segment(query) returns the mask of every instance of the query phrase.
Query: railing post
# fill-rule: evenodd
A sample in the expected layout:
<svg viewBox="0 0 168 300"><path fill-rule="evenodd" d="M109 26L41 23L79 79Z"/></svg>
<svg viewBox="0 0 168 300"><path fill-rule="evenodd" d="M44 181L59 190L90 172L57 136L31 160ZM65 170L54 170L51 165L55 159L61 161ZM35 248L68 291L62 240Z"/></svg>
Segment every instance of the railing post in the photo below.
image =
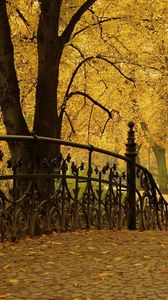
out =
<svg viewBox="0 0 168 300"><path fill-rule="evenodd" d="M137 156L136 150L136 146L134 132L133 127L134 129L134 122L130 121L128 124L129 129L126 147L126 154L125 154L130 160L131 161L127 161L127 197L128 201L127 228L130 230L136 230L136 154Z"/></svg>

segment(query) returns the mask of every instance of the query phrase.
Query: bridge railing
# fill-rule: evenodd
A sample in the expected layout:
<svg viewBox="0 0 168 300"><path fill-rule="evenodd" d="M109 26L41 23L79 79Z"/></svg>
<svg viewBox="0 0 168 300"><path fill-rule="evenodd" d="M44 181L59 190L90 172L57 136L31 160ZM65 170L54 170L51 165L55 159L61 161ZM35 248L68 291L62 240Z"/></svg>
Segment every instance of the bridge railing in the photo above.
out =
<svg viewBox="0 0 168 300"><path fill-rule="evenodd" d="M1 171L0 178L0 237L2 242L7 239L15 240L27 235L31 236L54 231L61 231L74 230L79 228L88 229L95 227L99 229L103 228L107 228L111 229L115 228L120 229L124 227L133 230L137 228L143 229L167 228L167 203L161 194L152 176L147 169L135 164L136 154L136 146L134 134L134 123L130 121L125 156L89 145L85 145L56 139L37 136L0 136L0 142L32 143L32 154L31 169L28 164L26 169L22 170L24 157L20 157L16 160L7 159L7 153L0 152L0 159L4 167L10 170L7 175ZM75 163L69 154L64 155L60 154L49 159L44 157L40 162L41 166L36 162L38 156L37 149L37 144L49 146L54 145L59 145L83 150L87 152L88 160ZM93 162L93 154L96 153L106 155L107 161L105 165L97 167ZM109 162L110 157L119 159L126 164L117 170L117 164ZM136 187L137 177L140 182L140 188Z"/></svg>

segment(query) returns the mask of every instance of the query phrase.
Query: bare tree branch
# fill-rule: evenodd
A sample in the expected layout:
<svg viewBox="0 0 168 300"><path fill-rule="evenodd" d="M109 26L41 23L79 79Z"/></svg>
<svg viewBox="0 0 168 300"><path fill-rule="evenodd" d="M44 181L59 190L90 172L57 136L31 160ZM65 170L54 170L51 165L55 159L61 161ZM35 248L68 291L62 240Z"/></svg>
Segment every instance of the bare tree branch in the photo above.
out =
<svg viewBox="0 0 168 300"><path fill-rule="evenodd" d="M112 119L112 113L115 112L119 113L115 110L110 111L109 109L108 109L103 105L94 99L89 95L88 94L81 91L74 91L76 92L72 92L68 95L68 99L66 100L68 100L74 96L79 95L85 97L92 102L92 103L100 108L108 114L110 119Z"/></svg>
<svg viewBox="0 0 168 300"><path fill-rule="evenodd" d="M82 106L77 112L73 118L72 120L75 120L81 111L82 111L86 104L86 97L84 97L84 101Z"/></svg>
<svg viewBox="0 0 168 300"><path fill-rule="evenodd" d="M110 118L108 118L104 124L103 129L101 131L101 138L103 134L104 133L108 123L110 120ZM120 113L118 111L114 111L118 114L118 119L121 120Z"/></svg>
<svg viewBox="0 0 168 300"><path fill-rule="evenodd" d="M90 142L90 134L91 120L92 116L94 107L94 104L92 104L89 118L88 127L88 145Z"/></svg>
<svg viewBox="0 0 168 300"><path fill-rule="evenodd" d="M27 27L31 26L30 25L26 18L24 16L22 12L17 8L16 7L16 11L18 15L23 22L26 26Z"/></svg>
<svg viewBox="0 0 168 300"><path fill-rule="evenodd" d="M73 43L69 43L68 46L69 46L76 50L80 55L84 60L84 55L80 48L74 44Z"/></svg>
<svg viewBox="0 0 168 300"><path fill-rule="evenodd" d="M35 87L37 83L37 82L38 81L34 82L28 90L27 92L21 100L21 105L25 104L24 103L24 101L33 90Z"/></svg>
<svg viewBox="0 0 168 300"><path fill-rule="evenodd" d="M65 114L67 118L71 128L71 131L68 137L66 138L70 139L72 134L75 133L76 133L76 132L73 125L71 120L67 112L65 110Z"/></svg>
<svg viewBox="0 0 168 300"><path fill-rule="evenodd" d="M61 107L60 118L62 118L62 116L66 107L67 100L69 99L69 92L72 84L76 75L83 64L87 62L93 60L91 59L96 59L101 60L106 62L115 68L123 77L129 81L133 82L135 86L135 80L130 77L126 76L116 65L117 64L111 61L107 58L99 55L96 56L91 56L83 59L78 65L72 74L72 76L71 77L65 93L64 100ZM85 92L84 95L86 94Z"/></svg>
<svg viewBox="0 0 168 300"><path fill-rule="evenodd" d="M108 63L114 67L120 74L128 80L134 83L135 86L135 80L132 78L125 75L116 65L117 64L110 61L110 60L105 57L98 55L97 58L102 60Z"/></svg>
<svg viewBox="0 0 168 300"><path fill-rule="evenodd" d="M81 33L92 27L94 27L104 23L107 22L114 20L120 20L123 18L119 17L109 17L111 18L107 18L103 20L99 20L96 22L90 25L85 26L85 27L74 33L71 38L72 39Z"/></svg>
<svg viewBox="0 0 168 300"><path fill-rule="evenodd" d="M60 37L63 44L64 45L69 41L72 33L76 25L83 15L88 9L90 6L94 4L97 0L86 0L84 4L80 7L72 17L70 21L61 36L62 37Z"/></svg>
<svg viewBox="0 0 168 300"><path fill-rule="evenodd" d="M29 28L27 28L31 26L30 25L26 18L24 16L20 9L14 5L14 4L9 1L7 1L8 4L14 8L14 9L17 13L19 17L23 22L28 30L29 32Z"/></svg>

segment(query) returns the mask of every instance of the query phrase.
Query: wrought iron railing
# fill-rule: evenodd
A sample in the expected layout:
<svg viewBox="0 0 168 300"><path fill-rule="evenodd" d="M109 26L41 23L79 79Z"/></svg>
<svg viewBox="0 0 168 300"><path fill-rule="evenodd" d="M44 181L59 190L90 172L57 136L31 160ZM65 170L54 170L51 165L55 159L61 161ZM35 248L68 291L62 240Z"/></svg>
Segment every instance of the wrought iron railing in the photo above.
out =
<svg viewBox="0 0 168 300"><path fill-rule="evenodd" d="M168 215L167 203L160 192L150 172L141 166L135 164L136 152L136 147L133 128L134 124L130 122L129 127L127 147L125 156L89 145L84 145L56 139L36 136L0 136L0 141L8 142L28 142L33 144L33 153L35 153L38 143L46 143L49 147L51 144L69 146L88 151L88 163L82 162L78 165L73 162L69 153L64 157L60 154L50 159L44 158L42 162L43 166L43 172L38 170L36 164L36 155L32 155L32 167L31 172L21 172L23 157L18 157L17 161L7 160L4 153L0 150L0 159L3 163L7 162L7 167L12 170L12 174L1 174L0 177L1 186L0 191L0 237L2 242L7 239L15 240L27 235L31 236L54 231L61 231L74 230L80 228L84 228L88 229L94 227L99 228L120 229L127 226L129 230L139 228L143 230L152 228L167 229ZM125 162L125 169L118 170L116 164L107 162L102 168L93 166L92 156L94 152L103 154L109 157L114 157ZM3 184L12 180L12 186L7 187ZM39 187L39 181L46 186L42 191ZM25 182L21 186L21 193L19 193L19 183Z"/></svg>

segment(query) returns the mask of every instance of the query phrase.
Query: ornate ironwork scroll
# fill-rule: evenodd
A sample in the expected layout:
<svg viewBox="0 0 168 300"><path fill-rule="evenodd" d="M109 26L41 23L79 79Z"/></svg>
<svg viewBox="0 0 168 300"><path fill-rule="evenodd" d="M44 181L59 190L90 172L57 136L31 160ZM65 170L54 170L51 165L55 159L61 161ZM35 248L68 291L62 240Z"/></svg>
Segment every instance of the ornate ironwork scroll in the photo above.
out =
<svg viewBox="0 0 168 300"><path fill-rule="evenodd" d="M7 175L0 173L0 239L2 242L8 239L13 241L28 235L32 236L55 231L66 231L81 228L89 229L93 227L99 229L103 228L118 229L125 227L129 229L167 229L168 223L168 204L160 192L150 172L140 165L135 165L135 161L136 145L134 141L134 137L133 122L129 122L129 127L127 149L127 155L123 156L106 150L94 147L90 145L85 145L49 138L35 136L31 137L9 136L1 136L0 140L6 141L11 140L22 142L29 142L33 143L33 151L32 160L24 172L25 162L23 158L19 158L15 161L6 158L0 149L0 161L9 171ZM88 161L77 164L73 162L70 153L64 158L61 154L51 159L45 158L38 165L35 160L35 147L39 141L49 144L51 143L85 149L89 154ZM118 170L116 164L111 164L107 163L100 168L93 166L92 159L92 155L93 151L122 160L126 162L126 168ZM12 186L3 184L12 180ZM134 178L137 177L137 185ZM135 195L135 186L136 188L136 198Z"/></svg>
<svg viewBox="0 0 168 300"><path fill-rule="evenodd" d="M53 231L62 231L73 230L79 228L88 228L88 219L90 220L89 227L95 227L99 229L105 227L122 229L121 228L126 217L126 213L124 199L126 191L125 184L126 176L124 171L121 175L117 172L117 168L115 164L111 166L107 163L100 171L97 167L90 170L91 177L83 176L83 172L87 173L83 162L78 166L72 161L69 153L65 159L61 155L49 161L45 159L42 162L46 169L46 174L27 174L28 180L24 191L20 197L17 196L17 181L26 177L26 174L19 175L19 169L22 164L20 158L17 162L7 161L7 167L13 171L13 185L12 190L7 198L5 191L0 190L0 228L1 240L8 239L14 240L22 237L28 235L32 236L36 234L49 233ZM48 183L48 193L44 195L38 189L37 179L43 175ZM50 179L54 180L54 192L50 187ZM59 159L59 169L54 169L57 165ZM4 155L0 151L1 161Z"/></svg>
<svg viewBox="0 0 168 300"><path fill-rule="evenodd" d="M167 229L168 223L168 204L167 202L162 195L151 173L145 168L139 165L137 165L137 177L139 181L140 185L138 190L137 188L136 214L138 226L138 227L142 229L142 230L147 229L157 229L155 228L163 229Z"/></svg>

